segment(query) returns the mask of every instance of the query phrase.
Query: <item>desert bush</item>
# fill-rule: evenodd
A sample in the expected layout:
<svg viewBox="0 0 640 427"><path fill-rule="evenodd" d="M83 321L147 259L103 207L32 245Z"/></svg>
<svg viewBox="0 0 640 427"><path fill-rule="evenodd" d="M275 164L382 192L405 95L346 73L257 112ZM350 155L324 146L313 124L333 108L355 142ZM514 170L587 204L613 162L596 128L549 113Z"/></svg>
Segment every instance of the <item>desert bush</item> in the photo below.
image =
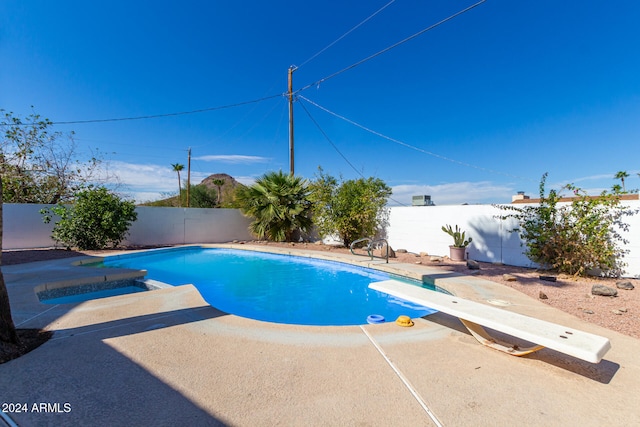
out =
<svg viewBox="0 0 640 427"><path fill-rule="evenodd" d="M540 200L538 205L497 205L497 208L511 212L499 217L502 219L515 218L519 225L511 232L518 232L526 247L525 254L529 259L543 267L574 275L586 275L588 271L597 269L607 276L619 276L624 270L625 264L622 260L628 251L619 246L629 243L620 233L629 229L629 225L623 221L624 217L636 214L638 210L633 210L621 204L620 193L603 191L599 196L590 196L574 185L566 185L564 189L571 191L573 195L569 204L559 204L561 196L557 190L551 190L545 195L546 173L540 181Z"/></svg>

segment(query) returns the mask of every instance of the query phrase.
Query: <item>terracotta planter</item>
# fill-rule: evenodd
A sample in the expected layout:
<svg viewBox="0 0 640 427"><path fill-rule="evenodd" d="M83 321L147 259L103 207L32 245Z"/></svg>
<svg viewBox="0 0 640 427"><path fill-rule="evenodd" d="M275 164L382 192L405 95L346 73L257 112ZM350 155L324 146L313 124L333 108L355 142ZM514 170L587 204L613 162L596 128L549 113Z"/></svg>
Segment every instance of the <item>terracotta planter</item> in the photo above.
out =
<svg viewBox="0 0 640 427"><path fill-rule="evenodd" d="M450 248L450 259L453 261L464 261L466 258L466 247L461 247L449 246Z"/></svg>

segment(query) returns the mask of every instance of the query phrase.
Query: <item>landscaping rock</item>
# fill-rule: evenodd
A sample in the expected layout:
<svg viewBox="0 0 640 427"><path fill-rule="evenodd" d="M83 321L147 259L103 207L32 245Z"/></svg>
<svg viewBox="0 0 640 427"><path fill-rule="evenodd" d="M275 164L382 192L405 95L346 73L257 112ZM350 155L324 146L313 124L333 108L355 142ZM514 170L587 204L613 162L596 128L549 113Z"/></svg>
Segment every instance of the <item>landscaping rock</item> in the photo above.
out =
<svg viewBox="0 0 640 427"><path fill-rule="evenodd" d="M594 311L590 310L586 309L588 310L583 310L583 313L588 314L594 314Z"/></svg>
<svg viewBox="0 0 640 427"><path fill-rule="evenodd" d="M635 288L631 281L620 281L616 282L616 287L619 289L628 290L632 290Z"/></svg>
<svg viewBox="0 0 640 427"><path fill-rule="evenodd" d="M386 248L387 247L383 246L376 251L378 252L373 255L383 258L387 257L386 256ZM396 251L394 251L390 246L389 248L389 258L396 258ZM400 251L399 249L398 252Z"/></svg>
<svg viewBox="0 0 640 427"><path fill-rule="evenodd" d="M467 260L466 264L469 269L474 270L480 270L480 266L478 262L474 260Z"/></svg>
<svg viewBox="0 0 640 427"><path fill-rule="evenodd" d="M442 262L442 257L436 256L431 256L429 260L431 262Z"/></svg>
<svg viewBox="0 0 640 427"><path fill-rule="evenodd" d="M399 253L406 253L409 252L405 249L397 249L396 252Z"/></svg>
<svg viewBox="0 0 640 427"><path fill-rule="evenodd" d="M544 300L548 299L548 297L544 292L540 291L539 294L539 299L543 299Z"/></svg>
<svg viewBox="0 0 640 427"><path fill-rule="evenodd" d="M509 274L503 274L503 280L510 281L517 281L517 277L513 275Z"/></svg>
<svg viewBox="0 0 640 427"><path fill-rule="evenodd" d="M616 315L621 315L624 313L620 310L612 310L612 313Z"/></svg>
<svg viewBox="0 0 640 427"><path fill-rule="evenodd" d="M554 276L544 276L542 275L538 277L540 280L552 282L556 282L557 278Z"/></svg>
<svg viewBox="0 0 640 427"><path fill-rule="evenodd" d="M598 268L587 269L586 273L588 276L597 277L602 277L602 270L599 268Z"/></svg>
<svg viewBox="0 0 640 427"><path fill-rule="evenodd" d="M613 297L617 296L617 290L613 288L603 285L595 284L597 285L593 285L591 293L593 294L591 295L607 296L611 296Z"/></svg>
<svg viewBox="0 0 640 427"><path fill-rule="evenodd" d="M426 252L420 252L420 254L418 254L422 257L426 257L430 255Z"/></svg>

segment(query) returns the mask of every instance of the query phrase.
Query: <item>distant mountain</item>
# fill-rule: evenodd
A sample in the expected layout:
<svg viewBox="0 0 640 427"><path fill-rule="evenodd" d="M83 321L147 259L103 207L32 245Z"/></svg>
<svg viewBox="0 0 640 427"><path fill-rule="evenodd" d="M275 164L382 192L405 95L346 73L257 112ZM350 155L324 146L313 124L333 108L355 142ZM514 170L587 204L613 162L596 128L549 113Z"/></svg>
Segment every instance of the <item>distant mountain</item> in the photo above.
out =
<svg viewBox="0 0 640 427"><path fill-rule="evenodd" d="M204 185L210 188L216 189L217 192L217 186L213 182L214 180L219 179L224 180L225 182L222 187L224 195L225 190L229 189L233 189L241 184L237 181L231 176L227 174L223 173L217 173L209 176L203 180L202 180L200 184Z"/></svg>
<svg viewBox="0 0 640 427"><path fill-rule="evenodd" d="M221 206L228 206L233 203L233 196L235 188L242 185L231 176L227 174L223 173L217 173L209 176L203 180L201 182L199 185L203 185L209 188L214 189L217 194L218 188L214 183L214 180L223 180L224 184L220 187L221 195Z"/></svg>

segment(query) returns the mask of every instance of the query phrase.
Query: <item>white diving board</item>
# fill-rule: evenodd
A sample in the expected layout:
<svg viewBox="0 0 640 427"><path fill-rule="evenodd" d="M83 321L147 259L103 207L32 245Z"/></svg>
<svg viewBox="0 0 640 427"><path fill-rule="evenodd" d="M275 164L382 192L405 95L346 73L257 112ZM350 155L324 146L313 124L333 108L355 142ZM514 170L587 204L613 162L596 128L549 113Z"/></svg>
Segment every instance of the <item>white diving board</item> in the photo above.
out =
<svg viewBox="0 0 640 427"><path fill-rule="evenodd" d="M525 355L545 347L593 363L598 363L611 347L610 341L604 337L570 328L550 322L512 312L506 310L423 288L394 280L370 283L370 288L459 318L475 338L484 345L517 356ZM491 337L484 328L486 327L537 345L525 349Z"/></svg>

